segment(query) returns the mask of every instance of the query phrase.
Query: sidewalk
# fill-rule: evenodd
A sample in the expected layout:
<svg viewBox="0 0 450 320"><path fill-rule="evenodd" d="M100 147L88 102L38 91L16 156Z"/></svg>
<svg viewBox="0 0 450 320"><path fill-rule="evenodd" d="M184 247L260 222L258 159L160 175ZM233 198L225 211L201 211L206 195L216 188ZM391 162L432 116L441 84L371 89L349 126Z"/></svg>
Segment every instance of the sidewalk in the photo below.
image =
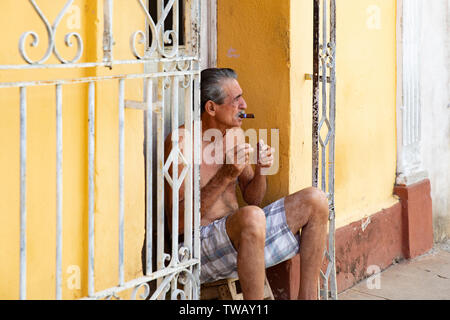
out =
<svg viewBox="0 0 450 320"><path fill-rule="evenodd" d="M425 254L410 260L404 260L391 266L377 275L363 281L337 295L339 300L450 300L450 240L444 243L435 244L434 248Z"/></svg>

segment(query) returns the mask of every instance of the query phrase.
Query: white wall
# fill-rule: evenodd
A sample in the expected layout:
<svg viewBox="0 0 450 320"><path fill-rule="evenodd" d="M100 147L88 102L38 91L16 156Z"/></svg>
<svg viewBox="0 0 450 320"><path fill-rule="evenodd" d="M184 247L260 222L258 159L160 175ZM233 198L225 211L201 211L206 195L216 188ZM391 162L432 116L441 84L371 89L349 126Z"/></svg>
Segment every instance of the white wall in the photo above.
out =
<svg viewBox="0 0 450 320"><path fill-rule="evenodd" d="M431 182L431 193L433 205L433 221L435 242L450 238L450 75L450 0L422 0L421 26L419 57L420 55L420 76L422 141L421 142L422 166L428 172L428 176Z"/></svg>

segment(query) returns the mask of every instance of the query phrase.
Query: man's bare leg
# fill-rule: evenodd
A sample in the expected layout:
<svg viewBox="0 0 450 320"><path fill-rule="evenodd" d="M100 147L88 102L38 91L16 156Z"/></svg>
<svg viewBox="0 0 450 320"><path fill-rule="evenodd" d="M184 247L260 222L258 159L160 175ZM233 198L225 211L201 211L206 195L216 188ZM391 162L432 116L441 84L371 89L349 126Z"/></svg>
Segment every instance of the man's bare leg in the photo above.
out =
<svg viewBox="0 0 450 320"><path fill-rule="evenodd" d="M265 233L265 216L263 210L256 206L247 206L238 210L227 219L226 226L226 231L238 253L237 258L237 266L238 274L243 294L244 300L262 300L264 296L265 262L264 259Z"/></svg>
<svg viewBox="0 0 450 320"><path fill-rule="evenodd" d="M286 215L287 223L291 231L295 234L301 229L300 254L300 280L299 299L317 299L318 281L321 266L326 243L328 212L328 201L326 195L321 190L310 187L302 190L286 197L285 202Z"/></svg>

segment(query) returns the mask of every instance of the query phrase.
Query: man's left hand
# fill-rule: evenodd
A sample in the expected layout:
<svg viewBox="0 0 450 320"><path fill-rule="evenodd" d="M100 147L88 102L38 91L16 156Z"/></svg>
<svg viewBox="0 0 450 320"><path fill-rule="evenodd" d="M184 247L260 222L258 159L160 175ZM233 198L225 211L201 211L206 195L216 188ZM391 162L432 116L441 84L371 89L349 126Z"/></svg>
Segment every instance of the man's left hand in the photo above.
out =
<svg viewBox="0 0 450 320"><path fill-rule="evenodd" d="M275 149L264 143L265 142L261 139L258 144L258 154L257 165L261 168L269 168L273 165L274 159L273 153L274 154L275 153Z"/></svg>

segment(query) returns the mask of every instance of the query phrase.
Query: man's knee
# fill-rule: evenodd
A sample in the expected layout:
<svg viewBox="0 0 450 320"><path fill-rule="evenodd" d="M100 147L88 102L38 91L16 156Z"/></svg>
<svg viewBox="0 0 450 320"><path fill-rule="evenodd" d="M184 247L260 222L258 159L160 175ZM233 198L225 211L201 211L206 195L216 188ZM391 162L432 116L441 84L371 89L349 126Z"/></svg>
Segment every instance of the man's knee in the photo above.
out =
<svg viewBox="0 0 450 320"><path fill-rule="evenodd" d="M314 187L310 187L304 190L305 196L304 200L313 208L313 213L318 219L326 221L328 218L329 208L327 195L321 190Z"/></svg>
<svg viewBox="0 0 450 320"><path fill-rule="evenodd" d="M313 187L309 187L296 192L289 196L290 200L290 207L305 208L304 206L308 207L309 218L317 218L326 221L328 218L328 199L325 193L321 190L317 188Z"/></svg>
<svg viewBox="0 0 450 320"><path fill-rule="evenodd" d="M247 206L242 208L237 212L237 216L240 232L240 238L251 238L257 241L264 241L265 239L266 221L264 211L260 208L256 206Z"/></svg>

